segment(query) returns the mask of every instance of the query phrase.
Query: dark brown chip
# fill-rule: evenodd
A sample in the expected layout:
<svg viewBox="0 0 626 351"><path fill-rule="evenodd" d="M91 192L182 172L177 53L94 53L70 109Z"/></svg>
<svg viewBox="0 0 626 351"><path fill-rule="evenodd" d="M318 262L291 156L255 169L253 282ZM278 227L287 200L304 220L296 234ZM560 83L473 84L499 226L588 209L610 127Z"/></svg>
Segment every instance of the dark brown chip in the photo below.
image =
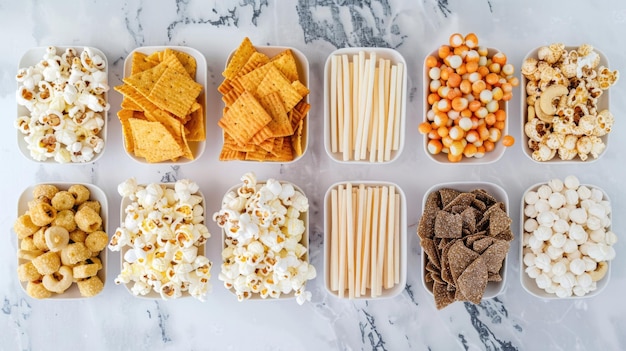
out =
<svg viewBox="0 0 626 351"><path fill-rule="evenodd" d="M481 255L468 248L465 245L462 240L456 240L450 247L448 251L448 260L450 268L450 272L452 276L455 286L459 277L466 268L476 259Z"/></svg>
<svg viewBox="0 0 626 351"><path fill-rule="evenodd" d="M453 239L449 238L435 238L433 239L436 244L438 249L441 251L442 251L444 247L450 243Z"/></svg>
<svg viewBox="0 0 626 351"><path fill-rule="evenodd" d="M454 301L453 297L451 299L447 290L447 285L439 282L435 282L433 286L433 292L435 303L437 309L443 309Z"/></svg>
<svg viewBox="0 0 626 351"><path fill-rule="evenodd" d="M488 272L488 282L501 282L503 278L502 277L499 273L496 273Z"/></svg>
<svg viewBox="0 0 626 351"><path fill-rule="evenodd" d="M447 283L453 285L454 281L450 271L449 256L449 248L453 245L455 241L450 241L447 245L443 247L440 258L441 268L441 278Z"/></svg>
<svg viewBox="0 0 626 351"><path fill-rule="evenodd" d="M488 270L483 259L480 255L476 260L473 261L459 277L457 281L457 289L460 290L467 300L475 304L479 304L481 301L488 282Z"/></svg>
<svg viewBox="0 0 626 351"><path fill-rule="evenodd" d="M460 214L454 214L441 210L437 212L435 220L435 237L444 238L458 238L462 237L462 219Z"/></svg>
<svg viewBox="0 0 626 351"><path fill-rule="evenodd" d="M483 233L475 233L464 237L463 240L466 246L467 247L471 248L476 241L481 239L487 237L486 232L481 232Z"/></svg>
<svg viewBox="0 0 626 351"><path fill-rule="evenodd" d="M473 250L478 253L481 254L494 243L495 239L492 237L486 236L473 242L472 247Z"/></svg>
<svg viewBox="0 0 626 351"><path fill-rule="evenodd" d="M503 262L509 250L510 246L508 241L499 240L495 240L493 244L486 249L480 256L484 261L486 266L489 272L495 273L499 272L502 267Z"/></svg>
<svg viewBox="0 0 626 351"><path fill-rule="evenodd" d="M463 224L463 228L466 228L469 232L470 233L474 233L476 230L476 222L477 216L478 214L476 209L472 207L467 207L466 209L461 212L461 216Z"/></svg>
<svg viewBox="0 0 626 351"><path fill-rule="evenodd" d="M458 213L462 212L463 210L471 205L473 200L475 199L475 195L471 193L465 193L460 193L453 199L443 207L443 210ZM457 208L461 211L451 211L452 208Z"/></svg>
<svg viewBox="0 0 626 351"><path fill-rule="evenodd" d="M441 203L441 208L444 208L458 196L461 192L457 190L449 188L443 188L438 191L441 200L440 205Z"/></svg>
<svg viewBox="0 0 626 351"><path fill-rule="evenodd" d="M514 234L510 228L508 229L503 231L495 236L493 237L496 239L508 241L510 241L514 240Z"/></svg>
<svg viewBox="0 0 626 351"><path fill-rule="evenodd" d="M479 210L479 211L484 212L487 208L488 207L483 201L476 199L472 202L472 206Z"/></svg>
<svg viewBox="0 0 626 351"><path fill-rule="evenodd" d="M431 192L428 196L425 203L422 216L418 225L417 233L420 238L430 238L434 237L434 228L435 218L437 213L441 207L439 194L436 192Z"/></svg>
<svg viewBox="0 0 626 351"><path fill-rule="evenodd" d="M437 248L433 240L428 238L423 238L420 240L420 244L427 256L427 260L435 266L435 267L440 268L440 262Z"/></svg>
<svg viewBox="0 0 626 351"><path fill-rule="evenodd" d="M506 230L510 230L510 226L513 220L507 215L505 211L504 211L495 205L490 208L494 208L494 207L498 209L492 211L489 220L489 235L494 236Z"/></svg>
<svg viewBox="0 0 626 351"><path fill-rule="evenodd" d="M474 194L475 194L477 199L484 203L489 207L494 203L497 202L497 199L484 189L475 189L470 192Z"/></svg>

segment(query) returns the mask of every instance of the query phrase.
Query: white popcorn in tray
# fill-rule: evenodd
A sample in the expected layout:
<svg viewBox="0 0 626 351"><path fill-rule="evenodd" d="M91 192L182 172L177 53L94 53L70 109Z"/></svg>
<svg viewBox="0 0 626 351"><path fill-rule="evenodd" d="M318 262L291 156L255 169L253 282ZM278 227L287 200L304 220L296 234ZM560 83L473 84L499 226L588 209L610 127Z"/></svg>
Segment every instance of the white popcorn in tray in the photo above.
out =
<svg viewBox="0 0 626 351"><path fill-rule="evenodd" d="M536 191L528 191L524 197L524 223L523 262L526 274L535 281L538 287L546 292L555 294L559 297L582 296L597 289L597 281L603 278L608 269L607 262L615 258L615 250L613 246L617 240L616 234L609 229L611 221L611 206L600 189L581 185L576 176L568 176L562 181L558 179L550 180L547 185L539 186Z"/></svg>
<svg viewBox="0 0 626 351"><path fill-rule="evenodd" d="M115 284L132 284L131 292L136 295L145 295L153 291L165 299L179 298L185 291L202 302L210 289L210 274L211 262L204 255L198 255L198 247L205 243L210 234L204 223L204 214L201 196L196 195L199 189L196 183L186 180L177 181L172 189L159 184L138 185L133 177L118 185L118 193L132 201L124 210L125 217L121 225L112 236L108 246L111 251L119 251L126 246L122 270L115 280Z"/></svg>
<svg viewBox="0 0 626 351"><path fill-rule="evenodd" d="M305 283L316 276L315 268L304 259L308 249L300 243L305 230L304 223L299 217L304 212L308 210L308 200L305 195L298 191L289 183L284 184L274 179L270 179L264 184L257 184L255 173L246 173L241 179L243 183L236 191L231 191L224 196L221 210L213 215L214 220L225 232L225 246L222 252L223 261L219 278L227 289L233 289L239 301L251 298L255 293L262 298L277 298L284 294L294 293L298 305L311 299L311 293L305 290Z"/></svg>

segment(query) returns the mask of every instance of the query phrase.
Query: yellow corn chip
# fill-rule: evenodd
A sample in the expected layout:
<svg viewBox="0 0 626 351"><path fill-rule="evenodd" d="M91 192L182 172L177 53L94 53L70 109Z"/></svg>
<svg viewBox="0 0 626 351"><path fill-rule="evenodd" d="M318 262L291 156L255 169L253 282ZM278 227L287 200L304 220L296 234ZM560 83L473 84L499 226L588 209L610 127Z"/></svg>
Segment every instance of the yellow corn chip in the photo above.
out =
<svg viewBox="0 0 626 351"><path fill-rule="evenodd" d="M222 74L226 79L232 79L237 73L244 65L252 54L256 51L249 38L245 37L238 48L236 49Z"/></svg>
<svg viewBox="0 0 626 351"><path fill-rule="evenodd" d="M245 160L246 154L245 152L233 150L223 147L220 153L219 158L220 161L243 160Z"/></svg>
<svg viewBox="0 0 626 351"><path fill-rule="evenodd" d="M157 65L155 62L149 61L147 59L147 55L138 51L134 51L132 55L131 60L131 70L130 74L133 75L138 73L149 69Z"/></svg>
<svg viewBox="0 0 626 351"><path fill-rule="evenodd" d="M149 95L152 88L158 81L161 77L167 68L166 65L159 64L154 67L136 74L123 78L123 82L134 88L136 90L141 94L147 97Z"/></svg>
<svg viewBox="0 0 626 351"><path fill-rule="evenodd" d="M122 109L137 111L143 111L143 109L137 104L132 100L129 98L123 98L121 103L120 105Z"/></svg>
<svg viewBox="0 0 626 351"><path fill-rule="evenodd" d="M197 62L193 56L181 51L170 49L172 48L166 48L164 51L164 57L163 61L168 63L168 56L175 56L180 64L191 78L195 78L197 66Z"/></svg>
<svg viewBox="0 0 626 351"><path fill-rule="evenodd" d="M231 84L238 92L242 92L242 90L246 90L254 93L259 85L268 74L269 71L273 68L276 72L281 73L274 67L273 63L267 63L242 76L232 80Z"/></svg>
<svg viewBox="0 0 626 351"><path fill-rule="evenodd" d="M291 50L287 49L272 58L272 61L274 64L289 81L292 82L298 80L299 78L296 61Z"/></svg>
<svg viewBox="0 0 626 351"><path fill-rule="evenodd" d="M310 92L308 88L298 80L291 82L292 87L296 90L301 97L303 97L309 94L309 92Z"/></svg>
<svg viewBox="0 0 626 351"><path fill-rule="evenodd" d="M186 132L186 137L188 141L202 141L206 140L206 130L205 115L204 110L200 104L200 108L190 114L190 117L187 123L184 124Z"/></svg>

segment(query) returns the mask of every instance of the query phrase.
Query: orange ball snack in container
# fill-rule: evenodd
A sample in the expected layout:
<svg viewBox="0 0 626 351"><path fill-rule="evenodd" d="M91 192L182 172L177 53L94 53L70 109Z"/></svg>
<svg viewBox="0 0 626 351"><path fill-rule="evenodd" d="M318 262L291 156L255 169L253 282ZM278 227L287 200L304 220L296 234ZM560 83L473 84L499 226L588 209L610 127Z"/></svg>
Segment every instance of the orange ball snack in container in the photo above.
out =
<svg viewBox="0 0 626 351"><path fill-rule="evenodd" d="M300 159L307 150L308 140L308 112L310 108L308 97L309 66L306 56L296 48L276 46L256 46L246 37L229 56L223 73L224 79L218 88L225 106L218 124L223 130L223 145L219 157L221 161L277 162L288 163Z"/></svg>
<svg viewBox="0 0 626 351"><path fill-rule="evenodd" d="M512 97L512 90L519 82L513 65L508 61L505 54L494 49L480 46L477 35L472 33L463 36L457 32L450 36L449 44L443 44L424 59L424 120L420 125L419 132L424 135L424 150L432 160L439 163L484 164L495 162L504 154L505 147L511 145L509 137L506 144L502 143L502 138L508 134L508 102ZM430 130L425 124L430 124Z"/></svg>

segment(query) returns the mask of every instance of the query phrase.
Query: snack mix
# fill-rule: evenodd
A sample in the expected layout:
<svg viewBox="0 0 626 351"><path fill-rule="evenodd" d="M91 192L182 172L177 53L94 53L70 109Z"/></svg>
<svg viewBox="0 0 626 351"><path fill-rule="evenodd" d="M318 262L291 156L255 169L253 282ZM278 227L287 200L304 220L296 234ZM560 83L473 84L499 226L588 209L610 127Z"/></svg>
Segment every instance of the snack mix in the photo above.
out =
<svg viewBox="0 0 626 351"><path fill-rule="evenodd" d="M560 298L574 296L583 296L597 289L597 282L606 276L608 270L608 262L616 256L613 246L617 240L616 234L610 230L611 218L611 206L600 189L580 184L576 176L568 176L564 180L553 179L524 195L524 211L523 260L525 273L536 282L537 287Z"/></svg>
<svg viewBox="0 0 626 351"><path fill-rule="evenodd" d="M204 203L197 184L188 180L179 180L172 186L161 184L138 185L133 177L118 185L118 193L132 202L124 210L125 216L123 222L113 235L108 246L111 251L122 251L123 257L122 270L115 280L115 284L128 284L130 290L135 296L148 294L153 290L164 300L180 298L185 292L203 302L210 289L210 271L212 264L208 258L198 252L211 235L204 223Z"/></svg>
<svg viewBox="0 0 626 351"><path fill-rule="evenodd" d="M224 248L222 252L223 261L219 278L227 289L233 289L239 301L251 298L255 294L264 299L268 297L279 298L283 294L295 293L297 303L302 304L311 298L311 293L305 290L306 281L315 278L316 270L308 261L308 244L303 236L305 232L305 222L299 217L308 210L308 198L289 183L269 179L263 184L258 183L254 173L247 173L240 179L244 182L235 190L227 193L222 202L222 209L213 215L213 219L224 232Z"/></svg>
<svg viewBox="0 0 626 351"><path fill-rule="evenodd" d="M68 48L62 53L55 46L49 46L46 50L40 62L33 66L19 69L16 77L18 84L16 98L18 105L23 106L28 110L28 114L20 115L15 122L15 127L23 134L31 157L39 162L51 159L59 163L78 163L91 161L97 154L101 153L104 147L104 141L101 134L109 107L104 94L109 90L106 65L106 60L87 46L80 52L73 48Z"/></svg>
<svg viewBox="0 0 626 351"><path fill-rule="evenodd" d="M56 294L64 294L75 282L82 297L93 297L104 288L104 283L97 274L103 267L99 254L107 245L108 237L103 228L99 201L89 200L90 192L85 186L77 184L63 190L52 184L41 184L34 187L32 192L33 198L28 204L28 210L16 219L13 228L19 239L18 257L20 262L17 271L19 280L26 283L26 291L29 296L39 299L48 298Z"/></svg>
<svg viewBox="0 0 626 351"><path fill-rule="evenodd" d="M605 142L600 138L610 133L614 123L614 118L610 111L599 106L599 100L604 91L616 83L619 77L619 72L600 65L601 57L590 44L584 44L569 51L561 42L539 48L537 57L528 57L522 64L521 71L525 79L527 114L524 131L528 139L528 146L532 151L531 157L537 161L548 161L557 156L562 160L571 160L577 157L584 162L591 156L596 159L606 148Z"/></svg>

